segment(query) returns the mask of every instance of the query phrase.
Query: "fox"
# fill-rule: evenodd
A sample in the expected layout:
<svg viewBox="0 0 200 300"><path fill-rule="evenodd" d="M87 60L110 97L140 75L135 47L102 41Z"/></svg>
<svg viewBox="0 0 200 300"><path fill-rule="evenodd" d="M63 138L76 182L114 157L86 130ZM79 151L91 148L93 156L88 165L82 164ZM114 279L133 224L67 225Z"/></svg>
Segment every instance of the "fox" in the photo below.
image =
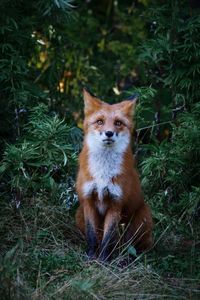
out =
<svg viewBox="0 0 200 300"><path fill-rule="evenodd" d="M116 248L120 238L118 233L120 224L122 224L124 229L123 236L123 243L127 245L133 245L138 253L151 249L153 244L152 232L153 226L152 214L149 205L145 202L136 165L131 146L132 134L134 125L133 118L137 99L135 97L115 104L110 104L101 100L85 89L83 90L84 106L84 119L83 124L84 134L83 147L79 157L79 168L76 181L76 189L79 201L79 206L76 212L75 218L77 227L85 235L87 246L87 256L89 260L98 259L101 261L109 261L115 248Z"/></svg>

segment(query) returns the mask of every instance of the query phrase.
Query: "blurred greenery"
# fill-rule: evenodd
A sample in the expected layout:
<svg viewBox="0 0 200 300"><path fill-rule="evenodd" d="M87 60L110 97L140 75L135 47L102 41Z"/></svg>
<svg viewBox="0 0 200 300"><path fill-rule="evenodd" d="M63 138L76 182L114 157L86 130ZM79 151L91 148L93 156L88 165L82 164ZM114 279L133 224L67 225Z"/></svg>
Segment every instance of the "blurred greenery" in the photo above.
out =
<svg viewBox="0 0 200 300"><path fill-rule="evenodd" d="M185 282L180 283L180 278L200 279L196 267L199 263L199 224L200 206L199 201L200 157L200 91L199 87L200 77L200 1L172 0L105 0L101 1L93 0L78 1L68 0L46 0L24 1L0 0L0 15L0 96L0 155L1 159L0 174L2 244L0 271L0 279L7 299L12 299L16 295L17 299L29 298L40 299L56 298L55 293L60 293L65 299L65 281L84 269L86 263L79 258L84 249L78 249L75 255L72 249L83 242L74 227L73 216L77 200L74 187L77 164L77 156L81 148L82 138L83 112L82 90L85 86L102 99L111 103L118 102L135 93L140 94L136 111L133 147L138 164L146 200L150 203L155 221L155 249L146 257L136 258L146 267L145 272L138 264L137 275L143 270L146 277L151 279L151 286L145 285L145 292L154 295L158 280L154 273L149 272L149 268L154 269L165 278L176 277L175 284L183 289ZM120 270L115 270L112 278L101 270L95 274L97 266L92 266L87 273L75 277L69 284L67 291L69 299L84 292L88 299L99 298L98 288L103 273L111 284ZM57 253L59 247L63 246L66 229L70 233L64 248L70 253L66 255ZM165 291L173 297L179 295L177 290L166 286L163 292L155 297L165 296ZM129 278L123 272L122 277L133 285L131 271ZM49 288L49 281L54 280L54 274L56 285ZM54 220L56 226L50 225L48 215ZM53 247L54 240L56 253L49 253ZM115 297L108 292L105 292L105 297ZM32 240L30 248L22 248ZM30 264L33 274L27 271ZM141 299L141 289L136 298ZM133 290L126 291L133 296ZM45 212L45 221L41 216ZM58 269L62 269L61 278ZM57 283L62 278L62 285ZM46 256L45 247L49 250Z"/></svg>

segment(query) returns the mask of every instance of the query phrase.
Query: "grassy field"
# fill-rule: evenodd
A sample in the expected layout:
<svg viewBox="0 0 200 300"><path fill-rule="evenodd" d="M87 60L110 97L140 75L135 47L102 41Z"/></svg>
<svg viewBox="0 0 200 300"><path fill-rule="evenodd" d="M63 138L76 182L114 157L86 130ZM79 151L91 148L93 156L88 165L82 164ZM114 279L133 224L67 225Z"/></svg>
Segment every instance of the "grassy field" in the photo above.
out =
<svg viewBox="0 0 200 300"><path fill-rule="evenodd" d="M121 268L119 264L129 254L120 255L109 264L103 264L97 261L87 262L85 255L86 243L75 227L74 222L73 211L69 211L62 205L49 203L46 199L25 199L20 209L16 209L6 201L1 200L0 219L0 233L1 237L0 244L1 253L0 270L0 299L79 299L200 299L200 286L198 264L200 265L199 256L199 248L193 246L176 237L169 227L163 230L161 235L156 235L156 245L153 250L136 258L134 262Z"/></svg>

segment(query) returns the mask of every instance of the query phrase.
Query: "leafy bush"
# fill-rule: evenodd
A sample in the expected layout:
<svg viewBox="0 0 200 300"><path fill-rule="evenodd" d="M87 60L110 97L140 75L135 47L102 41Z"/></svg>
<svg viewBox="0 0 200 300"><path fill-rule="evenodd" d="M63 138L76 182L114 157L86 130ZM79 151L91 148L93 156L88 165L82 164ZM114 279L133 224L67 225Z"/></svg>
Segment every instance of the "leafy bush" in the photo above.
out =
<svg viewBox="0 0 200 300"><path fill-rule="evenodd" d="M63 28L67 27L69 23L69 17L72 13L72 0L40 0L27 2L23 0L19 1L6 1L2 0L0 4L1 15L0 20L0 51L1 55L0 64L0 79L1 91L0 114L0 135L2 139L0 146L0 156L4 150L5 141L12 141L18 134L16 128L16 120L18 117L18 112L23 109L29 109L35 106L39 103L44 102L49 103L52 98L55 100L55 93L51 96L47 87L57 92L57 87L61 77L60 62L63 58L56 54L58 58L59 64L54 61L54 75L50 85L43 86L38 82L39 74L38 68L33 68L33 61L36 53L38 53L38 47L43 43L42 36L46 36L50 32L56 32L53 39L56 45L58 40L58 36L63 36ZM52 69L47 73L52 75ZM55 46L53 44L51 49Z"/></svg>
<svg viewBox="0 0 200 300"><path fill-rule="evenodd" d="M18 203L22 196L32 196L40 192L44 193L48 192L52 197L58 189L59 184L67 183L68 177L72 180L71 184L73 185L72 177L73 177L76 159L75 142L77 147L77 140L74 138L80 136L80 131L65 124L64 120L60 120L56 115L52 116L48 115L48 108L42 104L31 110L28 123L23 128L22 135L15 144L8 144L5 151L0 171L3 175L10 188L10 191L14 192L16 202ZM67 189L66 184L64 189Z"/></svg>
<svg viewBox="0 0 200 300"><path fill-rule="evenodd" d="M200 30L200 19L197 11L193 11L193 16L189 15L189 9L187 1L182 1L182 5L179 5L177 1L171 1L159 7L156 5L150 10L151 28L151 37L142 46L140 54L140 58L147 73L147 82L151 82L157 91L153 105L149 103L149 108L152 112L156 107L157 114L155 117L157 130L153 130L154 122L149 130L151 137L149 144L142 147L147 155L141 164L143 183L147 196L152 204L154 214L159 221L166 219L168 223L173 220L169 219L173 216L177 219L189 221L199 214L199 194L200 190L198 184L200 177L199 171L200 167L199 157L200 153L199 149L200 145L200 121L199 90L200 70L198 62L200 58L200 45L197 32Z"/></svg>
<svg viewBox="0 0 200 300"><path fill-rule="evenodd" d="M178 213L179 217L186 216L193 217L197 214L200 191L198 183L200 179L199 171L200 167L199 157L200 153L200 106L198 104L193 106L192 111L181 114L178 119L179 123L178 126L173 124L173 132L170 141L163 141L161 144L157 143L145 147L152 153L141 164L143 179L143 185L149 198L154 202L154 208L155 212L159 210L166 214L166 208L169 214L175 215Z"/></svg>
<svg viewBox="0 0 200 300"><path fill-rule="evenodd" d="M200 28L199 10L193 10L191 16L189 13L190 9L188 1L183 0L181 5L176 1L171 1L159 7L156 5L150 9L151 31L152 33L150 38L142 45L140 55L140 60L145 64L146 68L145 67L147 81L151 83L155 86L159 87L160 91L159 96L164 96L163 94L168 88L169 95L168 100L171 107L184 105L188 108L190 104L199 101L200 94L199 89L200 67L199 63L200 55L200 45L198 35Z"/></svg>

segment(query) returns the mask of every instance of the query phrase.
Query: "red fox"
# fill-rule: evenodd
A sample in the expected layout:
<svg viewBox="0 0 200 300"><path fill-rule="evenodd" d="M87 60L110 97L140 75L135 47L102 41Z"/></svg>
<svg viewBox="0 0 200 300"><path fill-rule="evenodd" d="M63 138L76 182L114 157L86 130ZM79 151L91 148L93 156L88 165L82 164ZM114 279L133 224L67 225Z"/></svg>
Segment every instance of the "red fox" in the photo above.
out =
<svg viewBox="0 0 200 300"><path fill-rule="evenodd" d="M117 242L118 224L123 223L125 229L123 241L134 245L137 251L143 251L152 248L152 231L153 223L150 208L144 201L138 174L134 166L135 165L133 155L131 149L131 134L133 127L133 115L136 101L132 100L126 100L119 103L110 105L93 96L87 90L83 90L85 110L84 111L85 115L84 124L84 145L79 157L79 170L76 183L76 188L80 204L76 213L76 223L81 232L85 234L87 242L87 254L89 259L99 258L102 262L108 260Z"/></svg>

